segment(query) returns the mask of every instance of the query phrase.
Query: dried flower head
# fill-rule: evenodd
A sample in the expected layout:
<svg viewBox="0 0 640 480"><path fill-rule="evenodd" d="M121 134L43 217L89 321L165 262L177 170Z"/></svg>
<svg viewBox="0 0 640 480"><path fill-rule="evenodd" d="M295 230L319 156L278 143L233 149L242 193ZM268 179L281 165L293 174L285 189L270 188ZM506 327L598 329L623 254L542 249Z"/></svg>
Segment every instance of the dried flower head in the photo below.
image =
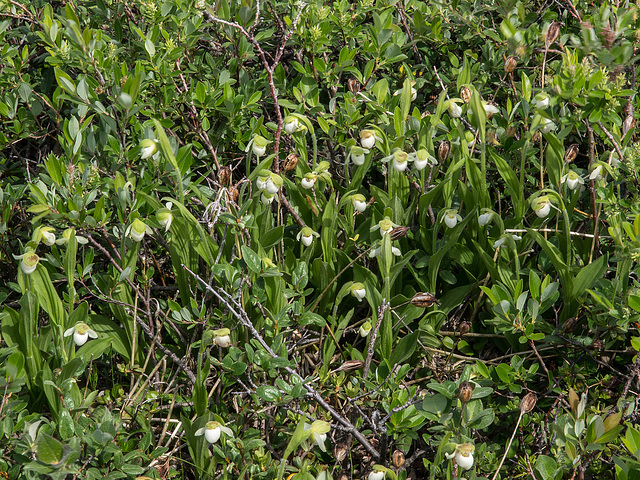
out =
<svg viewBox="0 0 640 480"><path fill-rule="evenodd" d="M506 60L504 66L505 72L507 73L511 73L516 69L517 65L517 61L514 56L509 56Z"/></svg>
<svg viewBox="0 0 640 480"><path fill-rule="evenodd" d="M520 407L520 411L524 414L528 413L535 407L537 400L537 396L532 392L530 392L524 396L521 402Z"/></svg>
<svg viewBox="0 0 640 480"><path fill-rule="evenodd" d="M472 396L473 389L468 381L462 381L459 387L459 396L458 394L459 399L463 405L467 404L470 400Z"/></svg>
<svg viewBox="0 0 640 480"><path fill-rule="evenodd" d="M426 292L419 292L414 295L410 301L412 305L422 308L426 308L430 307L435 304L442 305L435 296L430 293Z"/></svg>
<svg viewBox="0 0 640 480"><path fill-rule="evenodd" d="M448 140L440 143L438 150L438 156L439 160L441 163L445 161L448 157L450 153L451 148L451 144Z"/></svg>

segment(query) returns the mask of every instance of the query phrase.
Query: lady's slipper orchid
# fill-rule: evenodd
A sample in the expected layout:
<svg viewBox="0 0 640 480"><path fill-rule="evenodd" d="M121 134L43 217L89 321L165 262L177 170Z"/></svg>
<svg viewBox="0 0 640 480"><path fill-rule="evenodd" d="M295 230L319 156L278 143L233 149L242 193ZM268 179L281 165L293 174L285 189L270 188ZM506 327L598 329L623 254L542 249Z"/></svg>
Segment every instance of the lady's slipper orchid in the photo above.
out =
<svg viewBox="0 0 640 480"><path fill-rule="evenodd" d="M310 246L315 236L317 238L321 236L316 232L315 232L309 227L303 227L297 236L297 240L301 241L306 247Z"/></svg>
<svg viewBox="0 0 640 480"><path fill-rule="evenodd" d="M368 476L368 480L383 480L385 477L385 473L387 473L383 470L375 469L375 466L374 469Z"/></svg>
<svg viewBox="0 0 640 480"><path fill-rule="evenodd" d="M362 130L360 133L360 142L363 148L370 150L375 145L376 139L376 135L374 130Z"/></svg>
<svg viewBox="0 0 640 480"><path fill-rule="evenodd" d="M199 429L195 432L195 436L200 436L204 435L207 442L212 444L218 441L222 433L232 437L234 433L227 427L226 427L217 421L210 421L203 427Z"/></svg>
<svg viewBox="0 0 640 480"><path fill-rule="evenodd" d="M263 170L261 171L260 171L256 180L256 186L260 191L264 191L266 189L267 183L271 176L271 172L267 170Z"/></svg>
<svg viewBox="0 0 640 480"><path fill-rule="evenodd" d="M550 100L549 95L544 92L540 92L534 97L533 102L536 108L541 109L546 109L549 105Z"/></svg>
<svg viewBox="0 0 640 480"><path fill-rule="evenodd" d="M28 250L22 255L21 259L20 268L24 274L29 275L35 271L39 262L40 258L33 250Z"/></svg>
<svg viewBox="0 0 640 480"><path fill-rule="evenodd" d="M130 228L130 233L131 237L134 241L139 242L144 238L146 231L147 225L139 219L135 219L132 224Z"/></svg>
<svg viewBox="0 0 640 480"><path fill-rule="evenodd" d="M364 299L366 295L366 291L364 286L361 282L356 282L351 285L350 290L351 295L353 296L360 302Z"/></svg>
<svg viewBox="0 0 640 480"><path fill-rule="evenodd" d="M416 83L414 82L410 82L412 83L411 90L411 101L415 101L417 97L417 91L413 85ZM402 95L403 91L402 87L401 89L399 89L394 92L394 96L397 96Z"/></svg>
<svg viewBox="0 0 640 480"><path fill-rule="evenodd" d="M436 166L438 162L426 149L420 149L411 155L413 159L415 169L419 171L423 170L427 165Z"/></svg>
<svg viewBox="0 0 640 480"><path fill-rule="evenodd" d="M255 135L252 139L247 146L246 151L248 151L250 147L255 156L260 157L266 153L266 149L267 145L272 142L260 135Z"/></svg>
<svg viewBox="0 0 640 480"><path fill-rule="evenodd" d="M531 203L532 208L538 217L543 218L547 217L550 212L551 206L551 202L549 196L543 195L545 196L536 197Z"/></svg>
<svg viewBox="0 0 640 480"><path fill-rule="evenodd" d="M329 423L321 420L315 420L311 425L307 424L304 425L304 431L309 431L309 437L310 441L314 443L324 452L326 452L325 441L328 433L330 429Z"/></svg>
<svg viewBox="0 0 640 480"><path fill-rule="evenodd" d="M488 212L481 214L478 218L478 222L479 226L483 227L490 223L492 219L493 215L493 212Z"/></svg>
<svg viewBox="0 0 640 480"><path fill-rule="evenodd" d="M364 164L365 159L365 155L369 153L371 150L357 146L351 147L350 154L349 154L351 161L354 165L360 166L360 165Z"/></svg>
<svg viewBox="0 0 640 480"><path fill-rule="evenodd" d="M38 227L34 233L33 240L38 244L41 240L45 245L50 246L56 242L55 229L51 227L46 226L42 227Z"/></svg>
<svg viewBox="0 0 640 480"><path fill-rule="evenodd" d="M455 101L451 100L450 99L448 108L449 114L452 118L460 118L462 115L462 109Z"/></svg>
<svg viewBox="0 0 640 480"><path fill-rule="evenodd" d="M292 135L297 132L305 130L305 126L301 125L299 119L292 115L288 115L284 120L284 129L287 134Z"/></svg>
<svg viewBox="0 0 640 480"><path fill-rule="evenodd" d="M379 221L378 224L372 227L371 230L378 230L379 228L381 235L389 234L388 233L394 228L398 226L399 225L394 224L388 216L385 216L383 220Z"/></svg>
<svg viewBox="0 0 640 480"><path fill-rule="evenodd" d="M173 218L171 210L172 206L172 202L168 202L165 204L165 208L160 208L156 213L156 217L159 223L165 230L165 232L169 231Z"/></svg>
<svg viewBox="0 0 640 480"><path fill-rule="evenodd" d="M89 327L86 323L82 322L78 322L75 326L68 329L64 332L64 337L73 336L74 343L78 346L84 345L87 341L89 337L94 339L98 337L97 333Z"/></svg>
<svg viewBox="0 0 640 480"><path fill-rule="evenodd" d="M515 248L515 241L518 241L522 239L522 237L512 234L506 233L502 235L494 242L493 247L495 250L505 245L505 242L511 245L512 248Z"/></svg>
<svg viewBox="0 0 640 480"><path fill-rule="evenodd" d="M603 179L602 173L602 165L593 164L591 172L589 176L589 180L592 180L599 181Z"/></svg>
<svg viewBox="0 0 640 480"><path fill-rule="evenodd" d="M372 324L368 321L367 321L361 325L359 329L359 335L364 338L368 336L370 333L372 329Z"/></svg>
<svg viewBox="0 0 640 480"><path fill-rule="evenodd" d="M483 107L487 116L487 118L491 118L492 115L500 112L500 110L496 105L489 103L485 103L484 102Z"/></svg>
<svg viewBox="0 0 640 480"><path fill-rule="evenodd" d="M365 196L361 194L354 194L352 197L352 203L354 210L361 213L365 211L367 206L367 202Z"/></svg>
<svg viewBox="0 0 640 480"><path fill-rule="evenodd" d="M571 169L567 174L562 177L561 182L566 184L571 191L576 190L579 186L584 184L584 180L582 178L578 173Z"/></svg>
<svg viewBox="0 0 640 480"><path fill-rule="evenodd" d="M449 209L445 211L443 218L444 223L450 228L454 228L460 220L461 222L463 218L459 215L455 209Z"/></svg>
<svg viewBox="0 0 640 480"><path fill-rule="evenodd" d="M455 451L450 454L445 454L448 459L455 458L456 465L462 470L469 470L473 466L474 462L473 454L475 450L475 445L468 443L457 445Z"/></svg>
<svg viewBox="0 0 640 480"><path fill-rule="evenodd" d="M381 252L381 247L377 247L373 249L370 251L369 256L371 258L378 256ZM391 251L394 256L401 256L402 254L400 249L396 247L392 246Z"/></svg>
<svg viewBox="0 0 640 480"><path fill-rule="evenodd" d="M276 194L271 194L265 191L264 191L261 196L261 201L264 205L268 205L272 203L276 198Z"/></svg>
<svg viewBox="0 0 640 480"><path fill-rule="evenodd" d="M316 172L310 172L306 174L305 174L304 178L301 181L301 186L306 189L312 189L317 181L318 175Z"/></svg>
<svg viewBox="0 0 640 480"><path fill-rule="evenodd" d="M222 328L213 331L214 341L218 346L225 348L231 344L230 339L230 330L227 328Z"/></svg>
<svg viewBox="0 0 640 480"><path fill-rule="evenodd" d="M283 184L283 179L277 174L271 173L269 178L266 182L265 187L266 192L273 195L277 193Z"/></svg>
<svg viewBox="0 0 640 480"><path fill-rule="evenodd" d="M382 161L386 163L392 159L392 164L394 169L400 172L404 172L408 166L409 156L406 152L400 150L396 150L392 155L385 157Z"/></svg>
<svg viewBox="0 0 640 480"><path fill-rule="evenodd" d="M542 118L541 125L542 123L541 132L544 134L550 133L552 131L556 130L557 126L554 122L547 118Z"/></svg>
<svg viewBox="0 0 640 480"><path fill-rule="evenodd" d="M156 153L158 149L157 145L158 141L154 139L145 139L140 142L141 159L146 159L152 157Z"/></svg>

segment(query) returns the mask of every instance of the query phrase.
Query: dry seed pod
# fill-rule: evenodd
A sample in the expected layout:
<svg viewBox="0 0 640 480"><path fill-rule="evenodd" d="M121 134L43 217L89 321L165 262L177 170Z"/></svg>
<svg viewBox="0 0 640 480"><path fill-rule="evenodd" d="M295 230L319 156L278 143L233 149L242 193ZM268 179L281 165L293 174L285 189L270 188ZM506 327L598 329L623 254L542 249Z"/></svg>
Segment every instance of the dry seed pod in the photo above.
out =
<svg viewBox="0 0 640 480"><path fill-rule="evenodd" d="M505 62L504 67L506 73L511 73L516 69L517 65L517 60L512 56L511 56L507 58Z"/></svg>
<svg viewBox="0 0 640 480"><path fill-rule="evenodd" d="M557 39L559 35L560 31L560 22L552 22L549 27L545 36L545 47L548 49Z"/></svg>
<svg viewBox="0 0 640 480"><path fill-rule="evenodd" d="M293 170L296 168L298 161L298 155L294 153L290 153L286 158L284 162L283 167L284 171L288 172Z"/></svg>
<svg viewBox="0 0 640 480"><path fill-rule="evenodd" d="M399 450L395 450L392 454L392 463L396 469L400 468L404 465L405 461L405 456L403 452Z"/></svg>
<svg viewBox="0 0 640 480"><path fill-rule="evenodd" d="M532 137L532 141L534 142L538 142L541 138L541 134L539 130L536 130L533 135Z"/></svg>
<svg viewBox="0 0 640 480"><path fill-rule="evenodd" d="M239 196L239 194L238 189L234 186L230 186L227 191L228 199L236 204Z"/></svg>
<svg viewBox="0 0 640 480"><path fill-rule="evenodd" d="M568 334L567 333L573 332L577 324L577 319L574 317L569 317L563 324L561 329L562 333Z"/></svg>
<svg viewBox="0 0 640 480"><path fill-rule="evenodd" d="M472 396L473 390L470 383L466 381L462 381L459 387L459 396L458 394L459 399L463 405L467 404L470 400Z"/></svg>
<svg viewBox="0 0 640 480"><path fill-rule="evenodd" d="M390 239L393 240L397 240L404 237L407 233L409 229L409 227L403 226L399 226L394 228L389 232Z"/></svg>
<svg viewBox="0 0 640 480"><path fill-rule="evenodd" d="M471 92L469 88L465 86L460 91L460 96L463 101L467 104L470 102L471 96Z"/></svg>
<svg viewBox="0 0 640 480"><path fill-rule="evenodd" d="M337 368L334 372L345 371L350 371L355 370L361 368L364 364L364 362L359 360L349 360L344 362L341 366Z"/></svg>
<svg viewBox="0 0 640 480"><path fill-rule="evenodd" d="M468 322L462 321L464 322L461 322L458 328L458 330L460 334L460 336L463 336L470 332L470 326Z"/></svg>
<svg viewBox="0 0 640 480"><path fill-rule="evenodd" d="M444 141L440 143L438 150L438 156L439 160L441 163L445 161L448 157L450 152L451 146L449 141Z"/></svg>
<svg viewBox="0 0 640 480"><path fill-rule="evenodd" d="M347 81L347 86L350 91L355 95L360 91L360 83L357 79L353 78L349 78Z"/></svg>
<svg viewBox="0 0 640 480"><path fill-rule="evenodd" d="M342 443L341 443L334 445L334 451L333 451L335 459L336 459L337 463L341 463L346 457L348 452L348 448L346 444Z"/></svg>
<svg viewBox="0 0 640 480"><path fill-rule="evenodd" d="M412 298L410 302L416 307L425 308L431 307L433 304L442 305L435 296L430 293L426 292L417 292Z"/></svg>
<svg viewBox="0 0 640 480"><path fill-rule="evenodd" d="M229 185L231 182L232 174L231 169L227 166L222 166L219 171L217 177L219 183L223 186Z"/></svg>
<svg viewBox="0 0 640 480"><path fill-rule="evenodd" d="M569 163L573 162L577 156L579 146L577 145L579 144L574 143L568 147L565 153L564 160L564 162L568 164Z"/></svg>
<svg viewBox="0 0 640 480"><path fill-rule="evenodd" d="M530 412L534 408L537 401L537 396L531 392L525 395L521 401L520 408L521 413L525 414Z"/></svg>

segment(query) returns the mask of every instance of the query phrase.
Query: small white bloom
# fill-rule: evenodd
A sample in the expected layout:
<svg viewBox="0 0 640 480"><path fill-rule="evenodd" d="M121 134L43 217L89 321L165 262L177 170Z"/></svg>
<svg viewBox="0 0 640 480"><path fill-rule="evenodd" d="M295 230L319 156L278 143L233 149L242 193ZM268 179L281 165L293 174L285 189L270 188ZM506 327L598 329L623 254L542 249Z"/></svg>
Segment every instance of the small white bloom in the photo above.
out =
<svg viewBox="0 0 640 480"><path fill-rule="evenodd" d="M417 97L417 91L412 85L411 90L411 101L415 101ZM402 87L401 89L399 89L394 92L394 96L397 96L402 95L403 91Z"/></svg>
<svg viewBox="0 0 640 480"><path fill-rule="evenodd" d="M462 108L456 103L450 100L448 109L449 111L449 115L453 118L460 118L462 114Z"/></svg>
<svg viewBox="0 0 640 480"><path fill-rule="evenodd" d="M474 462L473 455L475 449L475 445L468 443L464 443L456 446L455 452L451 454L445 454L448 459L454 458L457 465L462 471L468 470L472 467Z"/></svg>
<svg viewBox="0 0 640 480"><path fill-rule="evenodd" d="M301 186L306 189L312 189L317 181L318 175L316 172L312 172L305 174L304 178L301 181Z"/></svg>
<svg viewBox="0 0 640 480"><path fill-rule="evenodd" d="M74 343L78 346L84 345L87 341L89 337L93 338L97 338L97 333L89 327L86 323L82 322L78 322L75 326L68 329L64 332L64 337L73 336Z"/></svg>
<svg viewBox="0 0 640 480"><path fill-rule="evenodd" d="M256 186L260 191L264 191L271 176L271 172L267 170L262 170L259 174L258 178L256 180Z"/></svg>
<svg viewBox="0 0 640 480"><path fill-rule="evenodd" d="M40 259L38 255L33 251L29 249L22 257L20 265L22 272L27 275L33 273L36 269Z"/></svg>
<svg viewBox="0 0 640 480"><path fill-rule="evenodd" d="M478 224L482 227L486 226L487 224L491 222L493 216L493 212L487 212L478 216Z"/></svg>
<svg viewBox="0 0 640 480"><path fill-rule="evenodd" d="M266 191L262 193L261 197L261 201L264 205L268 205L272 203L275 199L277 195L267 193Z"/></svg>
<svg viewBox="0 0 640 480"><path fill-rule="evenodd" d="M152 156L156 153L158 149L157 145L158 141L154 139L143 139L140 144L141 158L144 159L150 158Z"/></svg>
<svg viewBox="0 0 640 480"><path fill-rule="evenodd" d="M351 285L350 290L351 295L353 296L360 302L364 299L366 295L366 291L364 286L361 282L356 282Z"/></svg>
<svg viewBox="0 0 640 480"><path fill-rule="evenodd" d="M420 171L424 169L427 165L434 166L438 164L437 160L431 155L429 153L426 149L420 149L412 155L414 166L416 170Z"/></svg>
<svg viewBox="0 0 640 480"><path fill-rule="evenodd" d="M52 227L48 227L40 227L37 233L42 241L45 245L49 246L53 245L56 241L55 231Z"/></svg>
<svg viewBox="0 0 640 480"><path fill-rule="evenodd" d="M275 173L271 173L271 174L265 185L265 191L268 193L273 195L277 193L283 184L283 181L281 177Z"/></svg>
<svg viewBox="0 0 640 480"><path fill-rule="evenodd" d="M360 142L363 148L370 150L375 145L376 139L375 131L371 130L362 130L360 133Z"/></svg>
<svg viewBox="0 0 640 480"><path fill-rule="evenodd" d="M599 181L603 179L603 177L601 173L602 169L602 165L596 165L591 172L589 176L589 180L592 180Z"/></svg>
<svg viewBox="0 0 640 480"><path fill-rule="evenodd" d="M173 217L171 210L172 206L172 202L168 202L165 204L165 208L161 208L156 212L156 217L159 223L165 230L165 232L169 231L170 227L172 223Z"/></svg>
<svg viewBox="0 0 640 480"><path fill-rule="evenodd" d="M359 335L364 338L368 336L372 330L372 326L370 322L368 321L367 321L359 327Z"/></svg>
<svg viewBox="0 0 640 480"><path fill-rule="evenodd" d="M204 435L207 442L212 444L218 441L222 432L231 437L233 436L233 432L227 427L216 421L210 421L203 427L199 429L195 432L195 436L200 436Z"/></svg>
<svg viewBox="0 0 640 480"><path fill-rule="evenodd" d="M552 131L556 130L557 126L554 122L547 118L542 118L542 125L541 132L544 134L550 133Z"/></svg>
<svg viewBox="0 0 640 480"><path fill-rule="evenodd" d="M365 159L365 155L369 153L369 150L358 146L351 147L350 154L349 154L351 161L354 165L360 166L360 165L364 164Z"/></svg>
<svg viewBox="0 0 640 480"><path fill-rule="evenodd" d="M544 92L540 92L542 93L539 93L534 97L533 102L536 108L541 109L546 109L549 105L550 100L549 96Z"/></svg>
<svg viewBox="0 0 640 480"><path fill-rule="evenodd" d="M462 221L462 217L458 214L456 210L452 209L447 209L444 214L443 219L444 223L450 228L454 228L460 220L461 221Z"/></svg>
<svg viewBox="0 0 640 480"><path fill-rule="evenodd" d="M377 471L375 470L371 472L368 477L368 480L383 480L385 477L385 472L383 471Z"/></svg>
<svg viewBox="0 0 640 480"><path fill-rule="evenodd" d="M493 245L494 250L495 249L499 248L504 244L506 240L506 236L504 235L503 235L495 241Z"/></svg>
<svg viewBox="0 0 640 480"><path fill-rule="evenodd" d="M311 245L315 236L317 239L320 235L312 230L310 227L303 227L297 236L297 240L301 241L307 247Z"/></svg>
<svg viewBox="0 0 640 480"><path fill-rule="evenodd" d="M260 135L255 135L250 143L251 148L256 157L260 157L266 153L266 148L270 141Z"/></svg>
<svg viewBox="0 0 640 480"><path fill-rule="evenodd" d="M131 237L134 241L139 242L144 238L146 231L147 225L139 219L135 219L132 224L130 228L130 233Z"/></svg>
<svg viewBox="0 0 640 480"><path fill-rule="evenodd" d="M406 170L408 163L408 158L409 158L407 153L403 151L396 151L393 156L393 166L397 171L402 172Z"/></svg>
<svg viewBox="0 0 640 480"><path fill-rule="evenodd" d="M309 437L310 441L314 443L324 452L326 451L325 441L328 433L330 429L329 423L320 420L316 420L310 425L305 423L304 427L304 431L310 431Z"/></svg>
<svg viewBox="0 0 640 480"><path fill-rule="evenodd" d="M364 195L360 194L355 194L352 198L352 203L354 210L361 213L365 211L367 206L366 198Z"/></svg>
<svg viewBox="0 0 640 480"><path fill-rule="evenodd" d="M227 328L223 328L212 331L214 338L214 342L219 346L225 348L231 344L230 339L230 330Z"/></svg>
<svg viewBox="0 0 640 480"><path fill-rule="evenodd" d="M489 103L485 103L484 102L483 107L488 118L489 118L494 114L496 114L500 112L499 108L495 105Z"/></svg>
<svg viewBox="0 0 640 480"><path fill-rule="evenodd" d="M295 133L304 129L301 125L298 118L294 116L290 115L284 119L284 129L288 135L292 135Z"/></svg>
<svg viewBox="0 0 640 480"><path fill-rule="evenodd" d="M379 221L378 224L371 228L371 230L375 230L379 229L382 236L383 235L388 234L391 230L397 226L398 225L394 224L388 216L385 216L383 220Z"/></svg>
<svg viewBox="0 0 640 480"><path fill-rule="evenodd" d="M546 196L541 196L534 199L531 204L532 208L537 216L541 218L547 217L550 212L551 206L551 202L548 196L544 195Z"/></svg>
<svg viewBox="0 0 640 480"><path fill-rule="evenodd" d="M580 185L584 184L584 180L574 170L570 170L567 174L562 177L561 182L566 184L569 189L573 191L573 190L577 189Z"/></svg>

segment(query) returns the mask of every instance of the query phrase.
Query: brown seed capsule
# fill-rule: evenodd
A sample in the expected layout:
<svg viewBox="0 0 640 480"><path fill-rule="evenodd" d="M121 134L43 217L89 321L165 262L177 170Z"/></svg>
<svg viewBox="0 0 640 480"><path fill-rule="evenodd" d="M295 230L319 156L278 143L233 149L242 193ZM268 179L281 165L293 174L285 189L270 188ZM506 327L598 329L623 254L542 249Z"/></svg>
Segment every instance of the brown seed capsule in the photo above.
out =
<svg viewBox="0 0 640 480"><path fill-rule="evenodd" d="M565 153L564 160L564 162L568 164L569 163L573 162L577 156L579 147L579 145L574 143L568 147Z"/></svg>
<svg viewBox="0 0 640 480"><path fill-rule="evenodd" d="M290 153L286 158L284 162L283 167L284 171L288 172L293 170L296 168L298 161L298 155L294 153Z"/></svg>
<svg viewBox="0 0 640 480"><path fill-rule="evenodd" d="M539 130L536 130L533 135L532 137L532 141L534 142L538 142L541 138L541 134Z"/></svg>
<svg viewBox="0 0 640 480"><path fill-rule="evenodd" d="M441 163L445 161L448 157L450 152L451 146L449 141L444 141L440 143L438 150L438 156L439 160Z"/></svg>
<svg viewBox="0 0 640 480"><path fill-rule="evenodd" d="M567 333L573 332L577 324L577 319L574 317L569 317L563 324L561 329L562 333L568 334Z"/></svg>
<svg viewBox="0 0 640 480"><path fill-rule="evenodd" d="M460 334L460 336L463 336L470 332L470 326L468 322L462 321L464 322L461 322L458 328L458 330Z"/></svg>
<svg viewBox="0 0 640 480"><path fill-rule="evenodd" d="M545 38L545 47L548 49L557 39L559 35L560 31L560 22L552 22L549 27L546 33Z"/></svg>
<svg viewBox="0 0 640 480"><path fill-rule="evenodd" d="M623 136L627 136L626 135L629 131L630 130L635 127L636 123L634 118L633 115L628 115L623 123L622 128L622 130Z"/></svg>
<svg viewBox="0 0 640 480"><path fill-rule="evenodd" d="M515 127L511 126L507 127L507 128L505 133L508 138L512 138L515 137L516 131Z"/></svg>
<svg viewBox="0 0 640 480"><path fill-rule="evenodd" d="M234 186L230 186L227 191L228 199L236 204L239 196L239 194L238 189Z"/></svg>
<svg viewBox="0 0 640 480"><path fill-rule="evenodd" d="M355 95L360 91L360 86L361 86L360 82L357 79L353 78L349 78L347 81L347 86L350 91Z"/></svg>
<svg viewBox="0 0 640 480"><path fill-rule="evenodd" d="M463 86L460 91L460 96L463 101L467 104L470 102L471 96L471 92L469 88L465 86Z"/></svg>
<svg viewBox="0 0 640 480"><path fill-rule="evenodd" d="M400 468L404 465L405 461L405 456L403 452L399 450L395 450L392 454L392 463L396 469Z"/></svg>
<svg viewBox="0 0 640 480"><path fill-rule="evenodd" d="M414 295L410 301L414 306L422 308L426 308L430 307L434 304L441 305L435 296L430 293L426 292L419 292Z"/></svg>
<svg viewBox="0 0 640 480"><path fill-rule="evenodd" d="M529 392L531 393L526 394L521 401L520 408L521 413L528 413L535 407L537 400L537 396L533 392Z"/></svg>
<svg viewBox="0 0 640 480"><path fill-rule="evenodd" d="M337 463L341 463L346 457L349 449L348 448L346 444L342 443L337 443L334 447L333 453Z"/></svg>
<svg viewBox="0 0 640 480"><path fill-rule="evenodd" d="M337 368L334 372L346 371L350 371L355 370L361 368L364 364L364 362L360 360L349 360L344 362L341 366Z"/></svg>
<svg viewBox="0 0 640 480"><path fill-rule="evenodd" d="M219 171L217 177L218 178L218 182L223 186L229 185L231 183L232 175L231 169L227 166L222 166Z"/></svg>
<svg viewBox="0 0 640 480"><path fill-rule="evenodd" d="M473 389L468 381L462 381L459 387L459 392L458 397L462 404L465 405L469 402L472 396Z"/></svg>
<svg viewBox="0 0 640 480"><path fill-rule="evenodd" d="M507 58L505 62L504 67L506 73L511 73L516 69L517 65L517 60L512 56L511 56Z"/></svg>
<svg viewBox="0 0 640 480"><path fill-rule="evenodd" d="M407 233L409 229L409 227L403 226L399 226L394 228L389 232L390 239L393 240L397 240L404 237Z"/></svg>

